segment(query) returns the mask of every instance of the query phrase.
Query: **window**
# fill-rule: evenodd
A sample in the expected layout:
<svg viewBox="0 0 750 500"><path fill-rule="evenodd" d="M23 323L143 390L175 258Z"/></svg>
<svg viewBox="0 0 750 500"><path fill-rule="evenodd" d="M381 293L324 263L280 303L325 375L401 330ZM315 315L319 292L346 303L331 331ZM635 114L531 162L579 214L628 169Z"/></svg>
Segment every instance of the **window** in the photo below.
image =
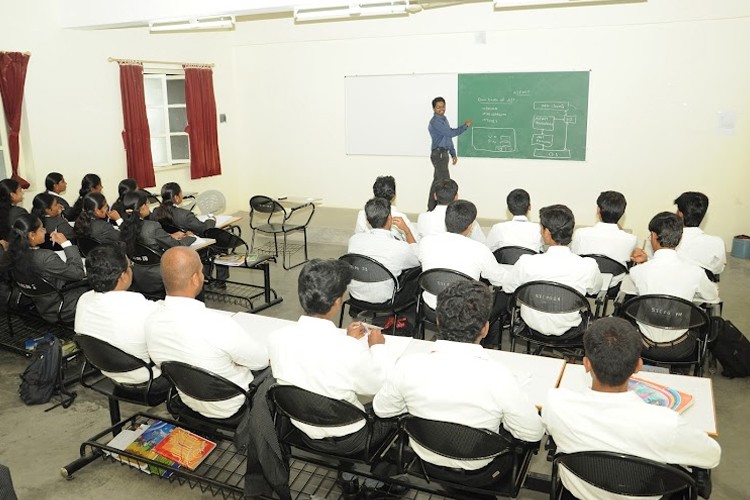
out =
<svg viewBox="0 0 750 500"><path fill-rule="evenodd" d="M185 129L187 121L184 74L145 73L144 78L144 86L147 116L150 131L152 156L155 168L177 164L186 164L190 162L189 140Z"/></svg>

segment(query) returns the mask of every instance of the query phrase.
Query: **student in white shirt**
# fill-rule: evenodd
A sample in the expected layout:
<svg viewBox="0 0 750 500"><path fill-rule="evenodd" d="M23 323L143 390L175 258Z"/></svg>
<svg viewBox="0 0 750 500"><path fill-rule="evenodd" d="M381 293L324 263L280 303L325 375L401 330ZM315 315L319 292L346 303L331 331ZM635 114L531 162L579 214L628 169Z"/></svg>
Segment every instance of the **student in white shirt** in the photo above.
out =
<svg viewBox="0 0 750 500"><path fill-rule="evenodd" d="M684 192L673 202L678 206L677 215L683 219L684 226L682 240L676 249L678 254L684 258L695 262L699 265L715 274L720 274L724 269L726 262L726 250L723 239L719 237L705 234L699 227L707 211L709 203L708 197L704 194L699 192Z"/></svg>
<svg viewBox="0 0 750 500"><path fill-rule="evenodd" d="M651 244L655 251L654 256L647 262L633 267L630 272L630 277L639 295L654 294L663 294L675 296L690 301L696 299L708 302L718 301L718 288L707 277L703 269L695 263L682 258L675 249L680 242L683 230L681 218L671 212L661 212L651 219L649 226ZM664 330L641 324L640 328L645 337L650 341L644 354L649 358L667 361L684 359L690 356L696 348L696 343L692 334L687 334L685 329Z"/></svg>
<svg viewBox="0 0 750 500"><path fill-rule="evenodd" d="M413 300L417 290L417 278L421 269L418 257L418 246L408 225L399 217L392 217L390 202L383 198L371 198L364 207L368 222L373 229L369 231L355 234L349 239L348 252L367 256L377 261L389 270L398 280L401 287L394 300L395 307ZM350 295L356 299L372 303L385 303L393 297L393 283L389 281L366 283L353 280L349 286ZM406 236L406 241L395 238L390 230L395 224Z"/></svg>
<svg viewBox="0 0 750 500"><path fill-rule="evenodd" d="M632 391L628 391L628 378L642 368L640 335L630 323L620 318L603 318L593 323L584 335L585 353L583 363L593 380L591 388L581 393L565 389L551 389L542 411L542 419L549 433L554 439L559 453L572 453L584 451L606 451L633 455L663 463L714 469L719 463L721 452L720 446L703 431L692 426L678 413L668 408L648 404ZM576 477L562 467L560 477L564 486L578 498L586 500L610 500L628 498L603 491Z"/></svg>
<svg viewBox="0 0 750 500"><path fill-rule="evenodd" d="M435 182L432 187L432 194L437 204L432 210L419 215L417 223L417 230L419 239L432 234L443 233L447 232L445 221L445 215L448 204L455 200L459 199L458 194L458 185L453 179L443 179ZM486 239L483 231L475 220L472 225L472 230L470 234L470 238L481 243L485 243Z"/></svg>
<svg viewBox="0 0 750 500"><path fill-rule="evenodd" d="M604 191L597 197L597 217L601 220L592 227L585 227L575 230L570 247L572 252L578 255L598 254L608 257L626 266L637 243L637 237L620 229L618 223L625 211L627 204L624 194L614 191ZM614 277L611 286L620 283L625 273Z"/></svg>
<svg viewBox="0 0 750 500"><path fill-rule="evenodd" d="M174 247L167 250L161 257L161 271L166 292L166 298L148 318L146 326L146 339L150 358L160 367L164 361L179 361L208 370L227 379L244 388L248 388L254 377L252 370L260 370L268 367L268 354L266 348L260 344L229 316L208 308L195 298L201 292L204 282L203 266L196 251L186 247ZM224 419L231 417L243 409L245 397L241 395L227 400L213 401L196 400L180 392L181 400L192 409L207 417Z"/></svg>
<svg viewBox="0 0 750 500"><path fill-rule="evenodd" d="M145 334L146 319L156 308L156 303L148 300L140 293L128 291L132 281L132 266L121 244L104 244L90 250L85 263L88 281L93 290L87 292L80 297L77 303L74 328L76 332L100 339L148 363L152 362L148 353ZM133 371L113 373L102 373L120 384L140 384L148 381L148 372L144 367ZM167 389L170 383L161 375L159 368L154 366L152 370L154 379L152 390Z"/></svg>
<svg viewBox="0 0 750 500"><path fill-rule="evenodd" d="M534 404L530 403L512 373L503 364L489 359L479 343L487 334L493 297L488 287L480 282L455 282L440 293L436 312L439 329L438 338L430 352L402 357L372 402L377 416L391 417L406 413L422 418L450 422L501 433L529 442L539 441L545 432ZM451 475L453 480L460 482L470 481L471 486L486 487L503 479L513 461L507 456L469 461L448 458L434 453L412 441L411 447L427 464L461 470L453 472L441 468L441 476ZM463 471L471 471L468 476Z"/></svg>
<svg viewBox="0 0 750 500"><path fill-rule="evenodd" d="M540 209L540 222L544 244L548 246L547 252L541 254L521 256L502 282L503 292L513 293L517 288L526 283L540 280L556 282L573 288L583 295L597 293L602 287L602 278L595 260L574 255L567 246L571 241L575 221L573 213L565 205L553 205ZM536 333L551 336L556 336L561 339L574 338L581 334L582 317L578 312L558 314L550 314L536 311L521 304L521 316L525 323Z"/></svg>
<svg viewBox="0 0 750 500"><path fill-rule="evenodd" d="M416 227L412 224L407 215L397 209L394 203L396 198L396 184L393 176L378 176L373 185L373 196L377 198L383 198L387 200L391 203L391 215L394 217L400 217L409 228L417 241L419 240ZM358 214L354 232L356 233L365 232L372 229L367 220L364 210L360 210ZM393 226L391 230L396 238L406 241L406 236L397 226Z"/></svg>
<svg viewBox="0 0 750 500"><path fill-rule="evenodd" d="M505 246L518 246L539 252L543 244L539 224L529 221L528 216L531 206L529 193L522 189L514 189L507 196L506 201L508 210L513 216L512 220L495 224L488 234L486 243L492 252Z"/></svg>

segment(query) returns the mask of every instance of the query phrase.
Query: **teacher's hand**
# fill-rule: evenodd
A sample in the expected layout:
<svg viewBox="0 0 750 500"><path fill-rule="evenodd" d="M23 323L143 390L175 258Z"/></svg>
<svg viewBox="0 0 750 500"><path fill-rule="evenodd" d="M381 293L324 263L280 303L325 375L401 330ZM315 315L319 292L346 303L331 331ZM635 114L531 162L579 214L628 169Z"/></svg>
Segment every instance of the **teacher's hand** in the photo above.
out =
<svg viewBox="0 0 750 500"><path fill-rule="evenodd" d="M455 165L457 163L458 159L457 157L452 157L452 165Z"/></svg>

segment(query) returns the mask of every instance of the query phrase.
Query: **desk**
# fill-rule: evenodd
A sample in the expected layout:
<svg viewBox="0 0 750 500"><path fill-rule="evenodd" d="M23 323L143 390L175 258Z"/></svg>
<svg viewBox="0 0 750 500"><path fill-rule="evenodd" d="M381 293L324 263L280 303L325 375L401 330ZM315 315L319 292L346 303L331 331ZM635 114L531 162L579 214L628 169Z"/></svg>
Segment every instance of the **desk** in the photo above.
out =
<svg viewBox="0 0 750 500"><path fill-rule="evenodd" d="M232 225L241 220L241 216L231 215L216 215L214 216L216 223L214 227L219 228L223 228ZM209 219L209 215L198 215L197 217L202 223Z"/></svg>
<svg viewBox="0 0 750 500"><path fill-rule="evenodd" d="M196 239L189 247L197 251L201 250L216 243L216 240L211 238L206 238L196 237Z"/></svg>
<svg viewBox="0 0 750 500"><path fill-rule="evenodd" d="M505 365L515 376L533 404L540 408L547 397L547 391L551 388L557 387L567 363L562 359L518 353L484 349L489 358ZM430 341L413 339L404 352L402 356L429 351L434 344Z"/></svg>
<svg viewBox="0 0 750 500"><path fill-rule="evenodd" d="M692 406L686 409L682 414L692 425L707 432L710 436L718 436L712 386L712 382L710 378L641 371L634 376L638 378L670 387L692 395L694 398ZM560 387L580 392L591 386L591 376L585 372L583 365L567 364L563 376L560 382Z"/></svg>
<svg viewBox="0 0 750 500"><path fill-rule="evenodd" d="M286 205L292 208L300 208L307 205L311 204L318 205L322 204L322 198L307 197L289 196L275 197L274 200L283 205Z"/></svg>

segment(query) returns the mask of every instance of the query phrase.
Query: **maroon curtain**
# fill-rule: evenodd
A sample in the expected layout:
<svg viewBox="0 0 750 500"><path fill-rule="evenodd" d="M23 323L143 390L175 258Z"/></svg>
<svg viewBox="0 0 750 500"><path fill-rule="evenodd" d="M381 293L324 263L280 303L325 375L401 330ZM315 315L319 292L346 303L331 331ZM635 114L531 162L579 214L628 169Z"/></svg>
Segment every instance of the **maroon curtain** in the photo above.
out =
<svg viewBox="0 0 750 500"><path fill-rule="evenodd" d="M127 177L135 179L139 187L143 188L156 186L151 147L150 134L146 111L143 70L142 64L122 62L120 66L120 81L124 128L122 135L126 155L127 167Z"/></svg>
<svg viewBox="0 0 750 500"><path fill-rule="evenodd" d="M12 178L18 181L25 190L30 186L29 182L18 175L19 147L19 135L21 120L23 94L27 68L30 54L15 52L0 52L0 89L8 131L8 144L10 155L12 171Z"/></svg>
<svg viewBox="0 0 750 500"><path fill-rule="evenodd" d="M218 145L217 122L216 107L213 88L212 72L210 68L185 66L185 88L187 123L186 131L189 137L190 147L191 179L194 179L221 174L221 168Z"/></svg>

